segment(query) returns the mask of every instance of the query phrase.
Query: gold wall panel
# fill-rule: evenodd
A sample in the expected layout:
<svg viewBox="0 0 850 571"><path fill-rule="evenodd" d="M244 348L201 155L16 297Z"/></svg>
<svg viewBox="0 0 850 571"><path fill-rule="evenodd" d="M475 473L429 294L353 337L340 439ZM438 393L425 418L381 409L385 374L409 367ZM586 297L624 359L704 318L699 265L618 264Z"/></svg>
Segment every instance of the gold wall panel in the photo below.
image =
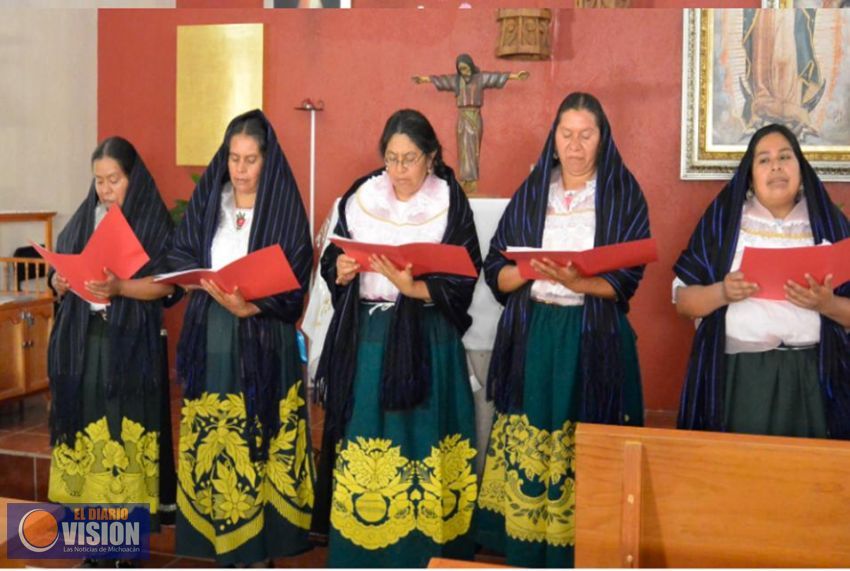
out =
<svg viewBox="0 0 850 571"><path fill-rule="evenodd" d="M235 24L225 25L177 26L176 136L176 164L181 165L207 165L221 143L225 128L233 117L248 110L263 107L263 24Z"/></svg>

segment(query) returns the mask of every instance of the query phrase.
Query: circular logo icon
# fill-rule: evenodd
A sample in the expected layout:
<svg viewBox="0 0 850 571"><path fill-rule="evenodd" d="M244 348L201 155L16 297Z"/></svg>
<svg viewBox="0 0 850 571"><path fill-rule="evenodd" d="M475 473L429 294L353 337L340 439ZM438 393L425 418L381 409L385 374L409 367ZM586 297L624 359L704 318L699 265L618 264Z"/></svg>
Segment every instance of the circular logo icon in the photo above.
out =
<svg viewBox="0 0 850 571"><path fill-rule="evenodd" d="M19 537L24 546L31 551L40 553L48 550L55 545L59 537L58 523L56 517L51 513L44 509L39 508L28 511L21 519L18 528Z"/></svg>

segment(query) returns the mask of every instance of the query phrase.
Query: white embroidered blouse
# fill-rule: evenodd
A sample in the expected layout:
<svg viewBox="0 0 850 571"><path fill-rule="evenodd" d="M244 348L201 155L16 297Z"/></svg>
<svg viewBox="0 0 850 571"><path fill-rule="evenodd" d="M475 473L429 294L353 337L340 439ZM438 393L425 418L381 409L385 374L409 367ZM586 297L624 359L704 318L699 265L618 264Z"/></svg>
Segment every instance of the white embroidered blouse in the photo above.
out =
<svg viewBox="0 0 850 571"><path fill-rule="evenodd" d="M808 346L820 342L820 316L816 311L800 308L787 301L750 298L729 304L726 314L726 354L770 351L780 346ZM775 248L787 248L812 246L814 242L806 202L803 198L784 219L776 219L753 195L744 204L738 241L730 272L740 269L744 247ZM676 289L687 285L677 277L673 283L673 301L676 301Z"/></svg>
<svg viewBox="0 0 850 571"><path fill-rule="evenodd" d="M579 251L593 248L595 235L596 221L595 207L596 179L588 181L584 189L567 191L563 186L560 168L554 168L550 184L547 211L541 248L555 250ZM577 293L554 281L541 279L534 282L531 289L531 296L533 300L565 306L584 305L584 294Z"/></svg>
<svg viewBox="0 0 850 571"><path fill-rule="evenodd" d="M346 218L352 239L363 242L396 245L417 242L441 243L446 230L450 198L448 183L434 175L428 175L419 190L407 201L398 200L388 174L384 172L365 181L346 204ZM362 272L360 276L360 298L368 300L395 301L399 293L397 288L384 276L375 272Z"/></svg>
<svg viewBox="0 0 850 571"><path fill-rule="evenodd" d="M217 270L238 259L247 255L252 221L254 212L253 208L237 208L235 203L234 192L231 182L227 182L223 187L222 192L218 225L211 246L211 269ZM239 218L243 221L237 225Z"/></svg>
<svg viewBox="0 0 850 571"><path fill-rule="evenodd" d="M94 219L94 230L98 227L104 218L109 208L105 204L98 202L95 208ZM90 307L90 311L97 312L105 310L108 306L108 304L104 304L89 302Z"/></svg>

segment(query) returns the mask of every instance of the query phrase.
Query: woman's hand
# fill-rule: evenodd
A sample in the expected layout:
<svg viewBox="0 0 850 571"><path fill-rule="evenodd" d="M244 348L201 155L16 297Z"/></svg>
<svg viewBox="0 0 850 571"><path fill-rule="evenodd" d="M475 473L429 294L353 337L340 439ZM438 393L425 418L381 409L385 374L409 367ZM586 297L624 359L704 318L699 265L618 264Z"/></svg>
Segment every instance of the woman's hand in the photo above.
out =
<svg viewBox="0 0 850 571"><path fill-rule="evenodd" d="M62 276L58 272L54 272L52 279L52 285L54 289L60 297L65 295L70 288L69 282Z"/></svg>
<svg viewBox="0 0 850 571"><path fill-rule="evenodd" d="M100 281L88 281L84 282L85 287L88 292L97 297L105 299L109 299L122 295L122 289L124 281L119 278L106 268L102 269L107 279Z"/></svg>
<svg viewBox="0 0 850 571"><path fill-rule="evenodd" d="M353 258L344 254L340 254L337 258L336 263L337 277L335 282L337 285L344 286L348 285L354 278L360 268L360 264Z"/></svg>
<svg viewBox="0 0 850 571"><path fill-rule="evenodd" d="M786 300L799 307L823 313L831 306L834 298L833 287L833 275L830 274L826 276L822 285L818 283L810 274L805 274L805 278L808 284L808 288L800 285L792 280L788 280L784 288L786 295Z"/></svg>
<svg viewBox="0 0 850 571"><path fill-rule="evenodd" d="M722 293L724 298L727 303L737 302L745 299L751 296L758 291L759 287L756 283L745 281L743 272L735 271L726 275L722 283Z"/></svg>
<svg viewBox="0 0 850 571"><path fill-rule="evenodd" d="M238 318L243 318L252 316L261 312L255 304L246 301L237 287L232 293L227 293L215 283L209 280L200 280L201 287L223 307L229 311Z"/></svg>
<svg viewBox="0 0 850 571"><path fill-rule="evenodd" d="M380 256L372 255L369 260L372 271L379 273L391 281L401 294L410 297L414 297L414 279L412 273L412 264L408 264L404 269L400 270L385 256Z"/></svg>
<svg viewBox="0 0 850 571"><path fill-rule="evenodd" d="M553 281L557 282L573 291L577 293L585 293L582 289L582 285L584 279L575 266L570 262L565 266L561 266L548 258L543 258L541 262L533 258L530 263L531 267L536 271L543 274Z"/></svg>

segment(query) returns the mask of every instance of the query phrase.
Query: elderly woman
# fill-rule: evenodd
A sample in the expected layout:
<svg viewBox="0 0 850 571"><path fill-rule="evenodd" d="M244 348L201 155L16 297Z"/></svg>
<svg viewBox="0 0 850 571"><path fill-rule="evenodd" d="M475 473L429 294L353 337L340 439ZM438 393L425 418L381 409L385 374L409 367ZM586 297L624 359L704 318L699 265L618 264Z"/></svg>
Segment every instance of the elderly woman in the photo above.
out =
<svg viewBox="0 0 850 571"><path fill-rule="evenodd" d="M475 549L470 530L476 492L473 400L461 337L471 323L468 311L476 279L446 274L430 274L414 279L410 267L397 267L385 257L373 257L365 269L335 246L329 246L322 257L322 271L334 301L334 314L322 352L317 377L325 393L326 415L320 483L333 471L330 508L329 566L424 567L432 556L471 558ZM388 119L379 143L385 167L358 179L340 201L336 234L360 241L387 244L427 242L465 246L476 268L480 270L480 255L471 209L450 168L443 163L441 146L429 121L416 110L399 110Z"/></svg>
<svg viewBox="0 0 850 571"><path fill-rule="evenodd" d="M639 266L595 276L582 276L573 266L560 266L545 258L532 261L532 266L545 277L531 281L521 278L518 267L501 254L509 245L566 250L581 250L649 237L648 209L639 185L626 168L613 141L609 123L597 98L585 93L571 93L561 103L537 165L509 203L492 240L485 264L485 278L498 301L506 306L499 323L488 379L488 397L494 398L497 412L490 438L480 492L478 527L480 543L506 555L508 565L572 567L575 538L575 461L574 432L577 421L640 425L643 418L641 386L634 334L625 316L644 270Z"/></svg>
<svg viewBox="0 0 850 571"><path fill-rule="evenodd" d="M161 350L162 298L172 293L173 287L153 282L153 275L167 270L167 254L174 226L154 180L133 145L121 137L110 137L99 144L92 155L93 180L87 196L58 237L56 252L79 254L110 207L120 208L150 259L131 279L121 280L106 269L105 279L87 282L86 288L93 296L109 300L109 304L90 303L70 292L66 278L54 272L49 281L61 299L48 347L48 370L52 394L51 423L52 456L48 496L52 502L99 504L114 502L148 504L156 528L159 503L159 432L167 420L160 417L162 386L169 379L160 377Z"/></svg>
<svg viewBox="0 0 850 571"><path fill-rule="evenodd" d="M834 284L830 275L821 284L808 275L805 285L789 280L785 286L786 300L770 300L753 297L759 287L739 271L744 247L790 248L837 242L850 236L847 217L833 203L816 174L804 156L796 138L787 127L773 123L755 132L733 178L709 207L675 266L674 299L679 314L699 320L680 407L679 426L685 428L788 436L850 438L850 344L846 330L850 325L850 284Z"/></svg>
<svg viewBox="0 0 850 571"><path fill-rule="evenodd" d="M294 326L301 314L312 261L312 249L305 212L295 180L269 121L258 109L237 117L229 124L222 144L200 180L189 203L170 257L176 269L221 267L256 250L278 243L282 249L302 287L292 292L246 301L237 289L229 293L211 281L202 281L203 288L192 292L178 347L178 375L184 386L178 465L177 551L189 556L212 557L221 565L254 564L309 549L307 538L313 502L313 471L306 418L305 393Z"/></svg>

